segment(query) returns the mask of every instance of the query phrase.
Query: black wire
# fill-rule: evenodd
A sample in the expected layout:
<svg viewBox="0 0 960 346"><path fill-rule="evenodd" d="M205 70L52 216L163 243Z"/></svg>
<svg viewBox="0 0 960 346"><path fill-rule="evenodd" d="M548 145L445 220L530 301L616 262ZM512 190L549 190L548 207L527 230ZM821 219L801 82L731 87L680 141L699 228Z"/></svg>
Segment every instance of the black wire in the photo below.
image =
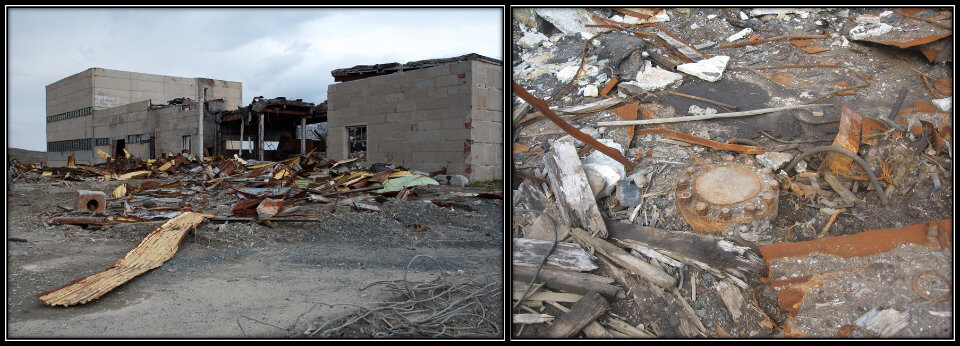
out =
<svg viewBox="0 0 960 346"><path fill-rule="evenodd" d="M542 211L529 209L515 209L514 212L534 212L539 213L547 217L550 221L553 227L555 238L553 245L547 253L543 258L533 276L528 286L517 302L512 309L516 309L523 301L532 288L534 283L547 259L553 252L559 240L558 237L558 233L555 221L550 215Z"/></svg>

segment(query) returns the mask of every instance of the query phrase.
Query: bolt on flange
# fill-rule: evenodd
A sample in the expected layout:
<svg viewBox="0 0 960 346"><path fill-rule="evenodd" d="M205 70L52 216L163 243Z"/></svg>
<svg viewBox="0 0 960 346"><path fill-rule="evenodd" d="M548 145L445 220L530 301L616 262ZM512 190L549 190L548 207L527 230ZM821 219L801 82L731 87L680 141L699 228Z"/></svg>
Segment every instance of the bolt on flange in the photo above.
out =
<svg viewBox="0 0 960 346"><path fill-rule="evenodd" d="M678 207L686 222L700 233L721 232L731 225L741 223L749 223L761 219L772 220L777 216L779 184L774 177L771 170L749 164L754 160L748 156L735 157L726 155L721 160L684 168L684 174L676 182L675 195Z"/></svg>

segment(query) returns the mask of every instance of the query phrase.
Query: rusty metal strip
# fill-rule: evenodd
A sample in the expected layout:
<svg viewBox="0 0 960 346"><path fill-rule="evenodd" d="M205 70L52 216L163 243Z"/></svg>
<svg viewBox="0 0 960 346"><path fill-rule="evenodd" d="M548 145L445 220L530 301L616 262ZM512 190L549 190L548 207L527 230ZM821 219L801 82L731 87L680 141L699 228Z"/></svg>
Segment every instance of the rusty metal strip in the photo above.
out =
<svg viewBox="0 0 960 346"><path fill-rule="evenodd" d="M744 46L760 44L776 40L789 39L825 39L830 37L830 35L782 35L773 37L751 41L742 42L734 44L730 44L716 47L716 49L722 49L740 47Z"/></svg>
<svg viewBox="0 0 960 346"><path fill-rule="evenodd" d="M808 241L775 243L759 247L762 255L769 265L771 259L808 256L816 252L823 254L845 257L863 256L890 251L897 245L908 243L914 243L933 248L948 249L952 240L952 218L898 228L865 231L854 235L829 237L825 237ZM938 231L936 235L930 236L931 224L936 224Z"/></svg>
<svg viewBox="0 0 960 346"><path fill-rule="evenodd" d="M623 164L629 169L634 168L634 163L625 157L618 151L603 144L564 121L547 106L546 102L532 95L515 82L513 82L513 92L540 112L566 132L575 138L583 142L587 145L614 159Z"/></svg>
<svg viewBox="0 0 960 346"><path fill-rule="evenodd" d="M599 89L599 94L605 98L609 98L611 97L607 95L612 89L619 81L617 77L612 77L607 83L600 91Z"/></svg>
<svg viewBox="0 0 960 346"><path fill-rule="evenodd" d="M715 149L736 151L748 154L761 154L765 152L765 148L752 146L733 144L718 142L695 136L684 133L662 128L657 128L653 129L641 129L636 132L637 135L654 134L658 134L666 136L668 138L685 142L709 147Z"/></svg>
<svg viewBox="0 0 960 346"><path fill-rule="evenodd" d="M160 266L175 254L181 241L188 231L195 227L210 215L187 212L171 219L150 233L125 255L112 266L101 272L72 281L57 289L41 293L37 296L43 304L51 306L67 306L85 303L98 298L115 288L141 274Z"/></svg>

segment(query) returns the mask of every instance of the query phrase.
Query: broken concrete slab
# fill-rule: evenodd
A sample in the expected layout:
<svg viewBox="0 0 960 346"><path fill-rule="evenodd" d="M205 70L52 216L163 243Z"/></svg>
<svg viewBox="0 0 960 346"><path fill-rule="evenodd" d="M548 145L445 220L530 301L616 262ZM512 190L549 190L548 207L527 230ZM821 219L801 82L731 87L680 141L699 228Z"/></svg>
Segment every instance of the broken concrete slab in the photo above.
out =
<svg viewBox="0 0 960 346"><path fill-rule="evenodd" d="M677 70L684 73L691 75L710 82L715 82L720 80L727 65L730 59L730 56L719 55L697 62L677 65Z"/></svg>
<svg viewBox="0 0 960 346"><path fill-rule="evenodd" d="M652 91L661 90L670 86L679 85L682 81L683 75L666 70L659 67L651 67L637 73L637 77L635 81L623 82L620 84L632 84L638 86L641 90L648 91Z"/></svg>

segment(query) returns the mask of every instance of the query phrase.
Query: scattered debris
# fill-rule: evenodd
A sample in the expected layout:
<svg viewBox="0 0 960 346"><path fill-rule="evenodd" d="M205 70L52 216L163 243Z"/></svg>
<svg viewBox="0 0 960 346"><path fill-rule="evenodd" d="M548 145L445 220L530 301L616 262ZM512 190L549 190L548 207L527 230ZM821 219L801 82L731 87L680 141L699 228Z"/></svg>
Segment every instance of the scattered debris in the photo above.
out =
<svg viewBox="0 0 960 346"><path fill-rule="evenodd" d="M659 337L940 337L952 335L952 329L929 313L922 321L913 317L924 298L900 298L923 262L896 263L894 252L907 246L923 248L921 256L950 264L949 254L952 187L952 82L950 8L671 8L663 10L667 22L649 24L657 10L587 8L570 10L584 29L557 34L548 25L514 25L515 37L538 41L537 30L550 38L550 45L522 43L513 45L515 109L513 162L521 178L514 207L540 210L558 216L554 234L542 216L514 218L514 237L551 241L556 233L596 255L598 268L582 272L569 266L563 278L580 281L575 275L607 276L615 281L596 286L621 288L628 300L606 293L610 309L575 326L579 331L562 337L614 338L647 335ZM875 306L912 314L906 328L875 319L870 329L854 321ZM537 301L518 305L516 313L543 313L560 319L570 312L569 302ZM953 297L934 275L918 275L916 291L931 298ZM516 337L544 337L549 323L525 324ZM544 243L517 268L529 272L551 243ZM549 289L585 295L585 288L543 281ZM551 123L531 120L555 110ZM533 14L526 22L547 22ZM885 256L879 265L869 256ZM550 97L535 99L527 91ZM933 309L950 310L943 303Z"/></svg>

